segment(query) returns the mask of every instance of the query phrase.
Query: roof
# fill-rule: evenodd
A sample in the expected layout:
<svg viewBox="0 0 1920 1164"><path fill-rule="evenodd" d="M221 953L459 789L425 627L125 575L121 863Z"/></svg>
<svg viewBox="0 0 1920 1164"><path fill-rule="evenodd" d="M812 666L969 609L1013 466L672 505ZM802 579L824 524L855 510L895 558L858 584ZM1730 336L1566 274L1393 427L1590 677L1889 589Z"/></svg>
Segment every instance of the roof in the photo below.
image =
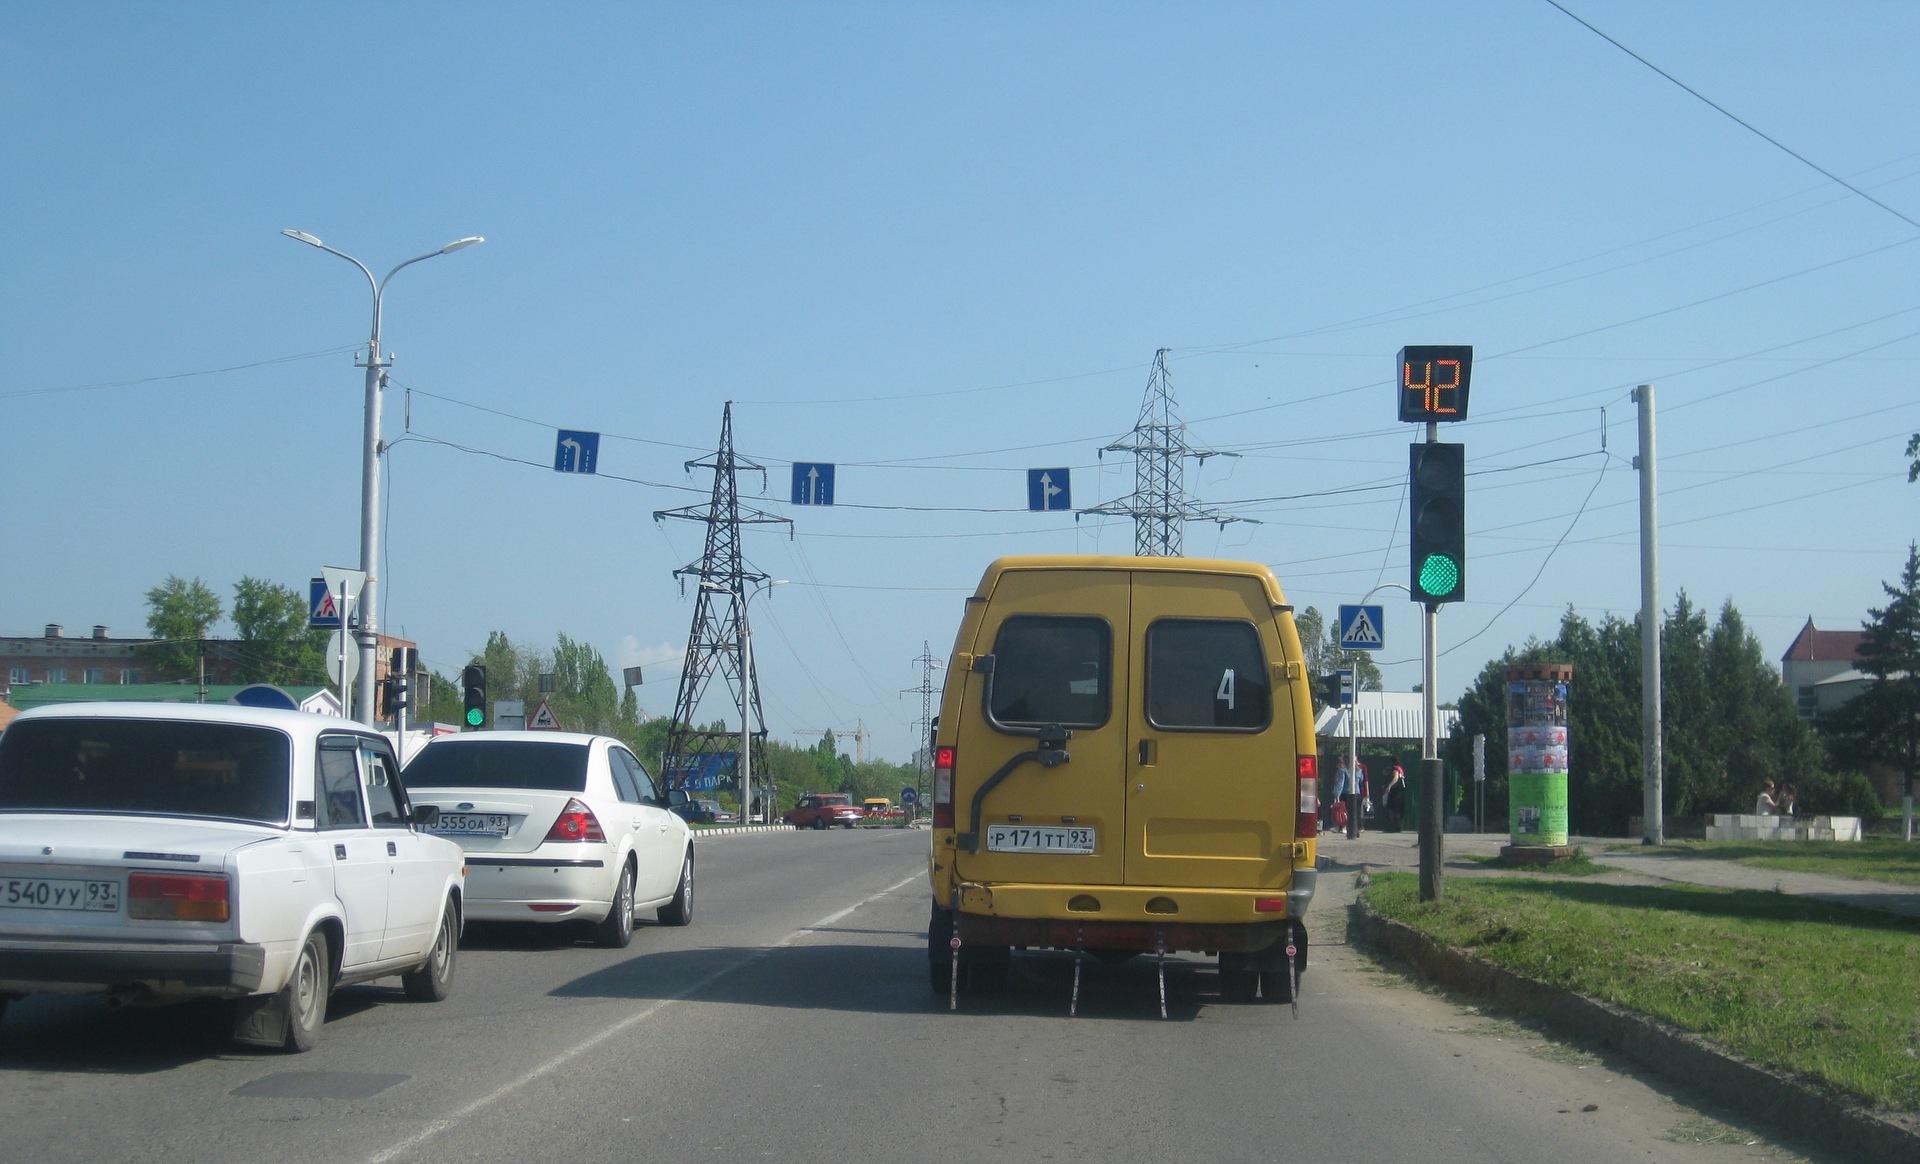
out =
<svg viewBox="0 0 1920 1164"><path fill-rule="evenodd" d="M16 684L11 689L8 700L21 711L52 705L109 701L182 705L198 703L199 688L194 684L158 683L152 684ZM206 689L206 704L226 704L234 694L251 685L210 685ZM304 704L316 694L327 689L316 687L288 687L283 689L298 703Z"/></svg>
<svg viewBox="0 0 1920 1164"><path fill-rule="evenodd" d="M357 730L374 735L379 734L376 729L336 717L289 710L256 708L235 705L117 701L102 701L89 703L64 703L43 706L22 712L14 723L52 719L136 719L177 720L262 726L279 728L291 734L311 735L321 731Z"/></svg>
<svg viewBox="0 0 1920 1164"><path fill-rule="evenodd" d="M1424 710L1422 694L1416 693L1363 691L1357 694L1357 737L1366 740L1418 740L1424 738ZM1320 709L1316 717L1315 732L1321 740L1344 739L1349 735L1348 707L1328 706ZM1449 739L1460 718L1458 712L1450 709L1437 709L1436 739Z"/></svg>
<svg viewBox="0 0 1920 1164"><path fill-rule="evenodd" d="M604 739L619 743L615 737L585 733L532 729L528 730L489 730L436 736L430 743L436 746L459 744L466 746L483 743L522 742L581 745Z"/></svg>
<svg viewBox="0 0 1920 1164"><path fill-rule="evenodd" d="M1863 631L1824 631L1817 629L1810 618L1782 657L1782 661L1852 661L1856 658Z"/></svg>
<svg viewBox="0 0 1920 1164"><path fill-rule="evenodd" d="M1024 555L1000 557L989 564L974 595L976 599L991 598L994 584L1003 573L1019 570L1098 570L1201 574L1255 578L1267 588L1270 602L1276 606L1285 605L1278 581L1268 566L1259 563L1231 560L1177 557L1141 557L1110 555Z"/></svg>

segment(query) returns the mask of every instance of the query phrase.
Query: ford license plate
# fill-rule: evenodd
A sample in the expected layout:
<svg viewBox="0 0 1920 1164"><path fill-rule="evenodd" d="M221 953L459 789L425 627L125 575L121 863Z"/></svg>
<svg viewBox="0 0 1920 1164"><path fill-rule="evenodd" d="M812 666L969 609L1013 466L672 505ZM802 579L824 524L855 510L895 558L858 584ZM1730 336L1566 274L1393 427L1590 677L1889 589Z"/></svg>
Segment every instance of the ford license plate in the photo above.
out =
<svg viewBox="0 0 1920 1164"><path fill-rule="evenodd" d="M10 878L0 882L0 906L56 910L116 912L120 903L120 883L112 880L51 879L39 878Z"/></svg>
<svg viewBox="0 0 1920 1164"><path fill-rule="evenodd" d="M504 836L508 831L509 820L507 814L489 813L452 813L442 812L428 830L434 833L452 835L481 835Z"/></svg>
<svg viewBox="0 0 1920 1164"><path fill-rule="evenodd" d="M1091 854L1095 852L1096 830L1089 827L1064 827L997 824L986 826L986 846L989 851L1072 854Z"/></svg>

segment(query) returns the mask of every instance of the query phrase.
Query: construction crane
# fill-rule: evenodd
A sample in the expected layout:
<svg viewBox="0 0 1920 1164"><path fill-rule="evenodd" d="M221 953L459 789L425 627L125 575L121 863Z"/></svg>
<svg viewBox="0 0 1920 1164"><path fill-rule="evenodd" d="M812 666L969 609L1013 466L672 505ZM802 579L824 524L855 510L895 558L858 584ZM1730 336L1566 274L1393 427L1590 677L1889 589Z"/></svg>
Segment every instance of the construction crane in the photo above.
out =
<svg viewBox="0 0 1920 1164"><path fill-rule="evenodd" d="M850 732L843 729L830 729L798 728L790 729L793 735L815 735L822 736L831 734L838 738L853 737L856 742L856 763L863 764L867 761L867 744L868 734L864 728L864 719L857 721L857 727Z"/></svg>

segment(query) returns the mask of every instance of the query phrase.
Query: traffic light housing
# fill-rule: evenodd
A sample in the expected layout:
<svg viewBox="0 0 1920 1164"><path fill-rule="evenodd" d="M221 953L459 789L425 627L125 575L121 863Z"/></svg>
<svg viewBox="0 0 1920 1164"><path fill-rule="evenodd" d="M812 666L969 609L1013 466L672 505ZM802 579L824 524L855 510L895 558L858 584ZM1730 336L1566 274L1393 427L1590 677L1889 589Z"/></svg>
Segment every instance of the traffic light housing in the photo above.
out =
<svg viewBox="0 0 1920 1164"><path fill-rule="evenodd" d="M487 669L484 665L472 664L465 668L462 675L462 682L465 726L469 729L485 728L487 721Z"/></svg>
<svg viewBox="0 0 1920 1164"><path fill-rule="evenodd" d="M1464 444L1428 442L1410 444L1409 496L1410 500L1410 588L1413 600L1428 605L1462 601L1465 594L1464 451Z"/></svg>

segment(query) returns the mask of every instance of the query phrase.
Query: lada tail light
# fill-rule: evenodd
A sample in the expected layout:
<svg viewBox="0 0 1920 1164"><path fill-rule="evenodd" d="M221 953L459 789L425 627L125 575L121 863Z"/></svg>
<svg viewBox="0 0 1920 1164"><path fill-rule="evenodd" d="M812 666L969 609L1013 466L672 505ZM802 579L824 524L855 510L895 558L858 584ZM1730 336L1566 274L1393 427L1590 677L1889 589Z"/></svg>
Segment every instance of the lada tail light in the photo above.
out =
<svg viewBox="0 0 1920 1164"><path fill-rule="evenodd" d="M171 920L223 922L230 918L229 882L226 876L146 873L131 873L128 882L128 914L129 918Z"/></svg>
<svg viewBox="0 0 1920 1164"><path fill-rule="evenodd" d="M578 798L571 798L544 839L548 842L604 842L606 838L599 822L588 806Z"/></svg>
<svg viewBox="0 0 1920 1164"><path fill-rule="evenodd" d="M1296 829L1296 836L1304 838L1316 837L1319 817L1318 798L1317 755L1299 755L1297 759L1297 775L1298 791Z"/></svg>
<svg viewBox="0 0 1920 1164"><path fill-rule="evenodd" d="M950 829L955 827L955 820L953 800L953 786L954 770L957 751L954 746L940 746L935 749L934 761L932 826L939 829Z"/></svg>

